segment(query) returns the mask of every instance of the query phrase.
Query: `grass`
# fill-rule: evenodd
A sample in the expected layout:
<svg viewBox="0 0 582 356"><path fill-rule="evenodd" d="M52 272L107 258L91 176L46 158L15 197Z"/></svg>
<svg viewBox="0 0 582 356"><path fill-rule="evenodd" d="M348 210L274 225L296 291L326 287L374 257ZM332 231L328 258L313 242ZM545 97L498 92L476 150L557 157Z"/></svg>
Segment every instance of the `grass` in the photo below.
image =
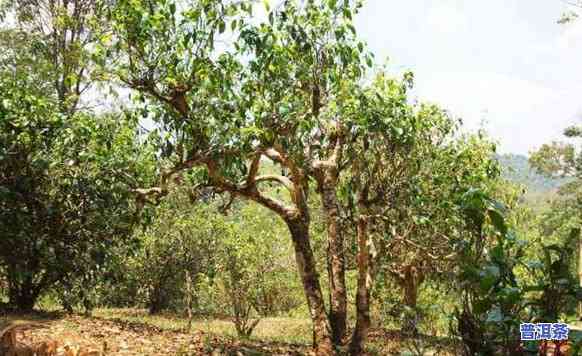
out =
<svg viewBox="0 0 582 356"><path fill-rule="evenodd" d="M130 309L108 308L94 310L92 317L76 315L70 316L58 311L40 312L30 315L13 314L0 316L0 324L5 321L20 319L38 321L41 326L27 331L21 336L23 341L31 343L49 340L57 340L65 344L101 349L107 344L107 355L262 355L310 355L312 336L311 322L306 318L284 317L269 317L261 320L249 339L241 339L237 337L233 323L226 318L216 318L197 316L193 321L191 330L187 332L188 321L180 315L169 313L157 315L149 315L146 309ZM442 355L454 355L453 347L446 338L423 336L413 339L402 337L398 331L376 328L370 331L368 347L368 355L401 355L412 349L414 345L422 345L424 353L411 352L407 354ZM436 353L439 348L445 352Z"/></svg>
<svg viewBox="0 0 582 356"><path fill-rule="evenodd" d="M262 318L251 336L251 340L260 340L272 342L283 342L297 344L307 345L311 342L312 334L311 324L308 319L281 317L270 317L266 318ZM182 331L186 330L188 323L187 319L181 317L174 314L168 313L153 315L149 315L145 309L120 309L108 308L106 309L97 309L93 312L93 316L99 318L112 321L119 321L131 323L137 323L156 327L162 330L171 331ZM234 325L229 319L219 319L207 317L196 317L192 323L192 330L233 338L237 337Z"/></svg>

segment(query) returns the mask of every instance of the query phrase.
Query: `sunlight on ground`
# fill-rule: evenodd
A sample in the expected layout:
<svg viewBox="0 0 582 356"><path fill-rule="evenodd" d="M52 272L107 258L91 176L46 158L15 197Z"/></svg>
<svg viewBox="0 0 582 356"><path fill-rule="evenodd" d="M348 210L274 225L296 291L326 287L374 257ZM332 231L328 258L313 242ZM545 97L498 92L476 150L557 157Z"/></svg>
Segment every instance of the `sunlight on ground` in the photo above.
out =
<svg viewBox="0 0 582 356"><path fill-rule="evenodd" d="M19 337L22 342L33 344L40 341L57 340L62 345L72 345L107 351L106 355L182 355L283 355L288 356L311 355L311 330L309 319L285 317L263 318L256 328L251 338L245 340L237 337L233 323L226 319L206 319L197 315L190 331L186 330L188 323L183 316L170 313L151 315L144 309L95 309L91 318L78 315L67 315L59 311L39 312L30 315L12 314L0 318L0 325L5 322L20 320L34 321L36 325L22 331ZM404 352L415 350L425 355L453 355L454 346L444 338L421 336L413 339L403 338L397 330L377 328L369 331L368 355L400 355Z"/></svg>
<svg viewBox="0 0 582 356"><path fill-rule="evenodd" d="M311 341L311 330L310 321L306 319L282 317L268 317L261 320L254 331L251 339L259 339L269 341L284 342L302 344L309 344ZM182 331L186 329L188 324L187 319L168 313L157 315L149 315L146 309L98 309L93 312L93 316L109 320L121 320L133 323L141 323L155 326L165 330ZM192 326L192 331L201 331L214 334L231 337L236 337L236 331L233 323L227 319L205 319L197 316L193 321Z"/></svg>

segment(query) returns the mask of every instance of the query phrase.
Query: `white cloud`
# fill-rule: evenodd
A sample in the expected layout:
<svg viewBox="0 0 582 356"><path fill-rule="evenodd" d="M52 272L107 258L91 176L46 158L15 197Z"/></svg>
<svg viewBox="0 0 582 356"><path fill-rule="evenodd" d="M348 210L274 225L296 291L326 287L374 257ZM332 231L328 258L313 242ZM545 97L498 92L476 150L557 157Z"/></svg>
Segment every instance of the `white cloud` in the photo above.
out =
<svg viewBox="0 0 582 356"><path fill-rule="evenodd" d="M499 140L501 151L524 153L553 139L561 139L564 128L581 117L582 105L582 16L577 22L564 26L555 23L566 6L560 1L502 0L477 1L471 0L424 0L404 1L368 0L357 22L357 28L380 58L387 55L391 58L390 69L394 72L410 68L415 74L419 99L436 102L464 120L469 128L476 129L484 118L488 122L489 133Z"/></svg>
<svg viewBox="0 0 582 356"><path fill-rule="evenodd" d="M421 99L435 102L450 110L453 115L461 117L469 130L474 130L480 127L484 119L487 124L485 127L490 134L500 141L500 151L507 152L528 153L532 148L532 142L545 142L560 138L563 128L572 122L581 107L576 104L576 93L555 90L537 83L496 73L476 72L435 73L429 74L425 77L417 76L419 84L418 95Z"/></svg>

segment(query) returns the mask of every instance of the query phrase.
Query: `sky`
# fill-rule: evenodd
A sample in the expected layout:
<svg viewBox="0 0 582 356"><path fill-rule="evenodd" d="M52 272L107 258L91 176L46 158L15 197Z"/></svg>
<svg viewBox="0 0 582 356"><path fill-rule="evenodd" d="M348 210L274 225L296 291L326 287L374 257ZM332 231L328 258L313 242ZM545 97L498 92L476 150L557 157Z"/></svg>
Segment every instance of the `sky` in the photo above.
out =
<svg viewBox="0 0 582 356"><path fill-rule="evenodd" d="M419 100L435 103L449 110L451 114L462 119L467 130L485 129L498 143L498 152L526 154L545 143L562 138L563 129L574 123L582 123L582 19L567 25L561 25L556 22L569 7L559 0L367 0L356 20L356 28L381 63L388 57L388 70L398 74L408 70L414 71L416 87L414 93Z"/></svg>

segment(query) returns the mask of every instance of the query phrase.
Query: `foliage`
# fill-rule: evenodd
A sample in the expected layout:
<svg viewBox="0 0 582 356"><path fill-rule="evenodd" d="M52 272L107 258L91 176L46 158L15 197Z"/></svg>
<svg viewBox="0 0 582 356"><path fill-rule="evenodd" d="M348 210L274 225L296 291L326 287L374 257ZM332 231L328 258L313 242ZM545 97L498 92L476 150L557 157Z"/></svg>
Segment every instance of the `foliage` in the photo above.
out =
<svg viewBox="0 0 582 356"><path fill-rule="evenodd" d="M574 145L557 142L553 142L550 144L545 144L537 151L532 154L530 158L530 162L540 173L551 176L557 176L562 177L569 176L575 173L576 165L575 150Z"/></svg>
<svg viewBox="0 0 582 356"><path fill-rule="evenodd" d="M191 206L190 200L183 193L174 195L158 208L154 223L137 236L142 246L135 257L131 259L129 275L139 287L138 294L142 296L151 313L158 313L165 309L172 309L183 310L185 297L185 282L188 274L195 285L200 276L211 275L215 267L215 255L220 238L225 232L224 222L207 208L199 205ZM194 300L196 304L196 295L193 295Z"/></svg>
<svg viewBox="0 0 582 356"><path fill-rule="evenodd" d="M147 175L148 169L141 157L148 157L148 150L138 152L134 130L130 121L111 115L94 116L80 113L67 118L58 111L56 99L39 93L34 78L20 71L13 72L4 67L0 77L2 100L0 104L0 197L2 228L1 263L6 267L10 282L11 302L22 308L32 308L35 299L57 282L80 275L88 276L98 271L108 258L108 246L121 243L130 230L134 219L129 191L131 185L146 182L138 177Z"/></svg>
<svg viewBox="0 0 582 356"><path fill-rule="evenodd" d="M134 220L127 184L116 171L132 166L132 159L123 155L131 152L119 147L129 144L126 140L132 136L126 132L117 132L116 124L107 127L108 118L102 118L101 123L92 127L82 120L78 127L69 119L65 127L52 130L53 139L42 138L44 148L33 147L39 138L33 123L24 124L12 132L14 126L2 131L17 134L7 139L13 143L7 146L10 150L3 152L2 171L6 172L2 177L2 252L2 262L7 268L11 285L15 293L33 293L29 297L34 299L57 282L77 276L93 279L92 273L97 273L108 259L110 247L123 242L129 233ZM98 154L83 154L88 147L100 147ZM77 139L74 130L83 131L83 142ZM11 296L24 301L27 295ZM90 129L94 130L93 137L86 135ZM14 121L3 121L8 125L18 124ZM120 145L113 149L107 147Z"/></svg>
<svg viewBox="0 0 582 356"><path fill-rule="evenodd" d="M463 297L462 312L457 313L458 329L469 354L507 353L522 354L529 351L537 352L538 344L534 343L522 345L519 339L519 324L525 322L557 322L573 312L579 291L572 269L573 259L576 255L572 246L578 242L578 230L574 229L564 244L543 242L534 238L527 241L518 237L510 224L512 219L506 206L490 198L481 191L468 191L461 202L475 237L470 244L466 244L461 254L459 281ZM519 196L514 196L513 201L517 200Z"/></svg>
<svg viewBox="0 0 582 356"><path fill-rule="evenodd" d="M402 291L403 328L415 333L419 307L417 303L418 295L422 283L430 279L446 284L457 265L458 250L454 247L466 240L463 213L456 204L459 197L470 187L489 185L497 176L498 170L491 158L493 147L487 140L477 136L453 138L454 132L452 122L445 119L440 126L427 124L427 129L430 133L423 137L422 132L416 133L415 147L402 153L402 158L396 154L392 155L393 162L400 162L387 170L389 176L399 178L400 184L391 184L388 189L393 190L388 207L383 210L386 221L376 223L385 229L376 239L377 250L376 267L378 275L389 277L391 281L395 281ZM425 111L423 118L425 122L431 119ZM387 283L383 278L379 278L378 283Z"/></svg>
<svg viewBox="0 0 582 356"><path fill-rule="evenodd" d="M136 236L140 244L128 261L121 265L123 272L119 283L131 287L126 291L128 300L116 301L126 305L141 303L147 306L152 314L172 310L182 313L191 307L193 313L231 315L242 336L248 336L258 321L258 316L271 316L291 310L301 304L301 298L296 293L297 281L290 269L293 262L289 260L289 247L285 239L286 231L280 224L273 224L273 216L266 211L246 204L232 206L228 217L219 212L218 200L209 196L200 202L192 201L186 191L178 189L156 209L152 223ZM189 298L193 301L191 306L186 305Z"/></svg>
<svg viewBox="0 0 582 356"><path fill-rule="evenodd" d="M17 34L4 54L17 59L12 63L16 67L21 66L30 68L29 74L43 77L36 84L45 88L47 93L54 96L58 106L58 111L65 115L71 115L85 108L88 103L83 97L96 83L90 58L90 51L100 33L106 30L106 24L103 20L102 12L105 2L93 0L49 1L43 0L5 0L0 5L0 15L5 11L10 21L3 22L9 31ZM17 57L12 56L11 51L19 52Z"/></svg>
<svg viewBox="0 0 582 356"><path fill-rule="evenodd" d="M505 207L491 198L483 190L468 190L462 198L461 205L466 213L470 236L461 248L461 255L459 281L462 294L462 310L457 312L458 330L465 346L467 354L475 355L498 354L516 354L520 351L519 330L519 323L524 320L522 311L524 307L523 292L515 274L515 269L523 255L524 244L519 240L505 222Z"/></svg>
<svg viewBox="0 0 582 356"><path fill-rule="evenodd" d="M62 290L61 298L68 310L78 297L85 302L91 299L84 293L98 282L112 256L111 251L118 244L126 243L135 219L130 189L147 182L152 173L146 162L154 155L138 141L136 120L119 113L95 113L80 107L80 96L89 86L90 79L87 75L88 61L85 50L91 42L89 18L95 13L95 3L80 1L61 3L7 1L2 4L4 10L14 16L16 21L0 31L0 90L2 97L0 103L0 197L2 228L2 254L0 263L5 266L9 282L10 304L21 309L31 309L39 295L51 288Z"/></svg>
<svg viewBox="0 0 582 356"><path fill-rule="evenodd" d="M570 1L564 1L564 3L568 5L569 9L568 11L564 12L558 20L557 23L563 25L576 21L580 14L580 10L582 7L582 2L578 0L574 0Z"/></svg>
<svg viewBox="0 0 582 356"><path fill-rule="evenodd" d="M580 294L578 285L574 274L571 268L573 264L577 245L580 233L578 229L573 229L563 243L543 244L541 247L541 255L537 261L528 263L527 267L530 275L535 280L535 284L528 286L526 291L534 291L538 295L530 296L529 306L533 314L530 318L538 322L553 322L560 319L564 315L571 315L575 310L577 297Z"/></svg>

